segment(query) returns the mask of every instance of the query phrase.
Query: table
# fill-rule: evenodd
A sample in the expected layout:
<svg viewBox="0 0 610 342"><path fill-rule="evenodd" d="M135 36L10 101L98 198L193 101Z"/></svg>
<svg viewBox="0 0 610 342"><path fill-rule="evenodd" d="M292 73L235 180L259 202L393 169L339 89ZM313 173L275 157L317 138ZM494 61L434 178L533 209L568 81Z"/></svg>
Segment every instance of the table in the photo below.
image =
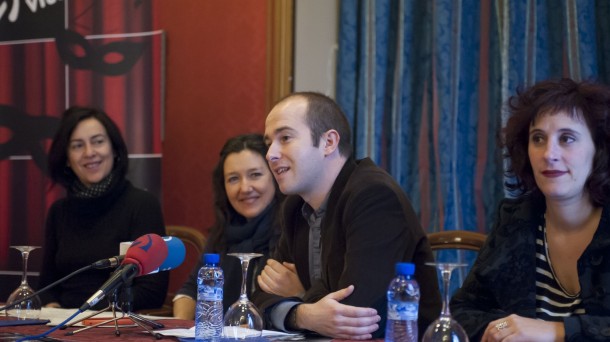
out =
<svg viewBox="0 0 610 342"><path fill-rule="evenodd" d="M130 341L137 342L144 341L148 342L153 341L180 341L175 337L165 336L160 340L143 331L144 330L137 326L134 327L119 327L120 334L117 338L114 333L114 328L100 327L87 330L71 336L65 336L66 332L77 330L83 327L71 327L64 330L57 330L48 335L49 339L46 341L61 341L72 342L85 341L89 342L96 341ZM51 326L43 325L26 325L24 326L18 326L4 327L0 328L0 334L5 333L16 333L28 336L37 335L43 333L52 328ZM167 319L157 319L156 322L161 323L166 327L162 329L177 329L181 328L186 329L191 328L194 324L194 320L185 320L169 318ZM355 342L350 340L342 340L326 338L308 338L307 341L314 341L351 342ZM7 319L0 315L0 320ZM372 340L380 342L384 339ZM1 336L0 341L4 341Z"/></svg>
<svg viewBox="0 0 610 342"><path fill-rule="evenodd" d="M56 330L47 336L51 338L55 341L115 341L118 339L121 341L157 341L154 337L147 333L141 328L137 327L123 327L119 328L121 335L118 337L114 335L114 328L110 328L102 327L90 329L71 336L65 336L66 332L76 330L81 327L72 327L65 330ZM43 333L52 327L45 325L28 325L26 326L20 326L4 327L0 328L0 332L5 333L9 332L13 333L17 333L25 335L37 335ZM155 320L165 325L165 329L182 328L188 329L194 325L193 321L169 318L171 319ZM163 337L162 341L179 341L174 337Z"/></svg>

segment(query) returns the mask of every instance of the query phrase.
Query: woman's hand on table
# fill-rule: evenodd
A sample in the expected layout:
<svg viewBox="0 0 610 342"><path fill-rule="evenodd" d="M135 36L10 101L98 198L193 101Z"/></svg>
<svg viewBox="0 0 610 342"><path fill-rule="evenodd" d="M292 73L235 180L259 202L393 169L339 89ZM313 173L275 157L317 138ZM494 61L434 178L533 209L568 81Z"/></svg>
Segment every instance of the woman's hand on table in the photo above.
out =
<svg viewBox="0 0 610 342"><path fill-rule="evenodd" d="M565 332L563 323L559 322L552 322L518 316L512 313L512 315L496 320L490 322L487 327L481 339L482 342L509 341L537 341L541 342L546 341L564 341Z"/></svg>

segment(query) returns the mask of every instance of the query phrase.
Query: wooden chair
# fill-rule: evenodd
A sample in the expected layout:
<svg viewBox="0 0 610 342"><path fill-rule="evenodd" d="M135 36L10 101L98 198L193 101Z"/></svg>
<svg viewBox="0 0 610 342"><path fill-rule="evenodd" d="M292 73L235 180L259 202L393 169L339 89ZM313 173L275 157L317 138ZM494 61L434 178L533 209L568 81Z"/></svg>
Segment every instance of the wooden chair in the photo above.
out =
<svg viewBox="0 0 610 342"><path fill-rule="evenodd" d="M450 230L446 231L428 233L428 239L436 259L443 259L440 254L441 253L446 257L451 255L450 259L457 257L460 262L464 262L471 263L467 260L477 256L472 253L478 253L484 244L486 238L486 234L472 231L458 230ZM457 283L452 282L450 290L451 295L460 286L467 275L470 267L465 268L458 268L454 273L452 280L457 279ZM442 282L439 282L439 286L442 286Z"/></svg>
<svg viewBox="0 0 610 342"><path fill-rule="evenodd" d="M186 252L184 262L178 267L170 271L169 280L169 286L165 301L162 307L157 309L143 310L138 312L141 314L173 317L173 298L186 280L200 258L204 250L206 242L206 238L203 233L196 229L191 227L183 226L170 225L166 227L166 234L181 239L185 246Z"/></svg>
<svg viewBox="0 0 610 342"><path fill-rule="evenodd" d="M486 240L486 234L472 231L458 230L450 230L446 231L428 233L428 239L433 251L436 251L442 249L456 249L469 250L478 252L481 248Z"/></svg>

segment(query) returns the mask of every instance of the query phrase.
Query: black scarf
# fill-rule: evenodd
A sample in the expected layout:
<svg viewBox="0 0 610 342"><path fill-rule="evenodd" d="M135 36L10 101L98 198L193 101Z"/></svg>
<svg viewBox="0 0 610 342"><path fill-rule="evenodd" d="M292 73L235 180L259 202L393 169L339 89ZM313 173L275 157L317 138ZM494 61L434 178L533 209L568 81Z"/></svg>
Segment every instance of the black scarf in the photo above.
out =
<svg viewBox="0 0 610 342"><path fill-rule="evenodd" d="M272 201L263 212L256 217L248 221L240 215L233 215L234 219L229 223L225 229L224 235L226 240L227 250L228 253L243 252L266 252L269 247L269 243L273 230L273 208L276 201Z"/></svg>
<svg viewBox="0 0 610 342"><path fill-rule="evenodd" d="M112 206L115 202L124 192L130 184L124 177L117 176L114 171L101 181L88 188L83 185L77 178L74 183L68 190L67 203L69 209L73 210L74 214L81 217L87 217L91 218L98 217L106 213Z"/></svg>
<svg viewBox="0 0 610 342"><path fill-rule="evenodd" d="M112 172L99 182L95 183L90 186L87 186L77 179L73 182L70 191L75 197L82 198L93 198L100 197L106 193L112 184L113 176Z"/></svg>

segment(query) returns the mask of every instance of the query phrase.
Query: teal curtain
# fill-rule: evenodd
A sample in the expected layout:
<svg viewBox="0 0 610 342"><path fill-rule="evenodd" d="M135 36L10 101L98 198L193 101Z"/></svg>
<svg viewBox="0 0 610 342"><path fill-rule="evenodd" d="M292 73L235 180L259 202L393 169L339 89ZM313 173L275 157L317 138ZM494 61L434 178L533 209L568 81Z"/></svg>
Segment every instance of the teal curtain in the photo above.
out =
<svg viewBox="0 0 610 342"><path fill-rule="evenodd" d="M506 194L503 186L505 162L498 144L501 128L506 120L505 102L520 87L527 87L543 79L569 77L577 80L594 79L610 85L610 1L574 0L341 0L336 98L352 123L356 158L370 157L393 176L408 194L420 218L422 225L428 232L463 229L487 233L491 228L499 202ZM441 260L472 264L476 253L450 251L436 257ZM469 270L463 267L452 279L451 292L457 288Z"/></svg>
<svg viewBox="0 0 610 342"><path fill-rule="evenodd" d="M610 77L610 1L484 0L342 0L340 4L339 45L336 98L348 116L354 130L354 143L356 158L369 157L392 174L409 196L425 229L430 232L434 231L460 229L486 232L490 229L500 199L505 197L502 152L498 146L499 132L506 119L505 102L518 86L528 86L542 79L565 77L577 79L596 79L607 84Z"/></svg>

